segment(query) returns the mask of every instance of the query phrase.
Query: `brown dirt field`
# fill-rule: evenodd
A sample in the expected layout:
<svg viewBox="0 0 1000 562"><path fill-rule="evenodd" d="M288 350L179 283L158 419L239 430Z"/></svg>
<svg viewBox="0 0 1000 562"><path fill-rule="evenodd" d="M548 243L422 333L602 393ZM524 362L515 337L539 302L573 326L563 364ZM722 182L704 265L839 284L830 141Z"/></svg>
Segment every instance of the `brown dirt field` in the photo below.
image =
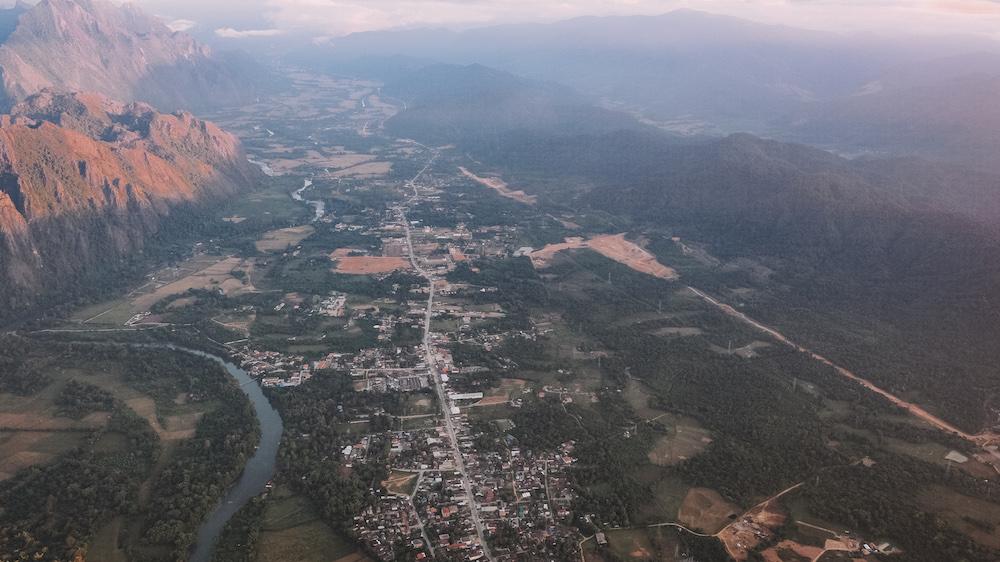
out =
<svg viewBox="0 0 1000 562"><path fill-rule="evenodd" d="M344 257L338 259L337 267L333 270L339 273L358 274L368 274L389 272L399 269L406 269L411 267L409 261L402 258L392 257L379 257L362 256L358 257Z"/></svg>
<svg viewBox="0 0 1000 562"><path fill-rule="evenodd" d="M397 495L407 495L405 491L410 482L417 478L417 474L407 474L394 477L390 476L386 481L382 481L382 485L385 486L388 492Z"/></svg>
<svg viewBox="0 0 1000 562"><path fill-rule="evenodd" d="M370 162L339 170L330 174L334 177L344 177L371 178L386 175L391 169L392 164L389 162Z"/></svg>
<svg viewBox="0 0 1000 562"><path fill-rule="evenodd" d="M825 550L820 548L802 545L793 541L785 540L770 548L761 553L768 562L811 562Z"/></svg>
<svg viewBox="0 0 1000 562"><path fill-rule="evenodd" d="M534 252L529 256L536 268L543 268L548 267L548 260L551 260L557 252L565 249L582 248L586 247L585 239L581 237L566 237L564 243L554 244L550 244L541 249Z"/></svg>
<svg viewBox="0 0 1000 562"><path fill-rule="evenodd" d="M165 285L153 292L135 298L132 305L135 312L147 311L153 304L170 295L182 293L190 289L212 289L220 286L228 296L246 290L246 285L231 276L230 272L243 262L243 258L227 258L174 282ZM213 280L219 283L213 284Z"/></svg>
<svg viewBox="0 0 1000 562"><path fill-rule="evenodd" d="M307 225L293 227L272 231L265 233L261 239L254 243L259 251L268 251L283 250L290 246L294 246L313 233L315 229L311 226Z"/></svg>
<svg viewBox="0 0 1000 562"><path fill-rule="evenodd" d="M507 183L498 178L483 178L474 174L463 167L458 168L467 176L484 185L493 189L503 196L527 204L535 204L537 201L537 196L527 194L523 191L519 190L510 190Z"/></svg>
<svg viewBox="0 0 1000 562"><path fill-rule="evenodd" d="M160 424L156 415L156 406L153 399L146 397L128 400L126 404L135 411L137 415L146 419L157 433L162 436L165 432L164 428Z"/></svg>
<svg viewBox="0 0 1000 562"><path fill-rule="evenodd" d="M716 491L706 488L694 488L689 490L684 499L678 514L678 520L682 523L695 530L700 529L707 534L715 534L727 526L731 521L730 516L740 512L740 508L734 504L728 503Z"/></svg>
<svg viewBox="0 0 1000 562"><path fill-rule="evenodd" d="M548 267L550 261L558 251L575 248L590 248L609 258L640 272L649 274L659 278L674 280L680 278L675 270L659 263L654 256L639 246L625 239L625 232L617 235L603 235L585 241L582 237L572 237L566 238L564 243L548 245L540 250L532 253L530 257L536 269Z"/></svg>
<svg viewBox="0 0 1000 562"><path fill-rule="evenodd" d="M652 275L659 278L668 279L679 279L676 271L659 263L654 256L639 246L625 239L625 232L617 235L606 235L596 237L587 242L589 247L612 259L638 271Z"/></svg>

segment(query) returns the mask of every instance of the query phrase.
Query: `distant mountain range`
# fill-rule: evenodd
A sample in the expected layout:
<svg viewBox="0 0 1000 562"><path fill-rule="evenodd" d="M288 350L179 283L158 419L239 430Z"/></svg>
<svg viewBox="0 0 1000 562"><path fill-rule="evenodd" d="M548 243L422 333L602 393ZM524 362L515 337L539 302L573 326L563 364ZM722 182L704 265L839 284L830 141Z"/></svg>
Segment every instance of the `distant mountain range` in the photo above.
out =
<svg viewBox="0 0 1000 562"><path fill-rule="evenodd" d="M1000 149L995 124L999 122L1000 42L968 37L885 38L870 34L843 35L763 24L683 9L658 16L584 17L548 24L503 25L459 32L437 29L360 33L333 40L325 48L312 48L287 56L288 62L339 72L371 73L386 82L417 67L437 63L486 65L525 77L569 86L605 108L624 110L668 130L686 134L718 135L742 132L817 145L844 154L886 156L920 155L998 171L1000 164L988 156Z"/></svg>
<svg viewBox="0 0 1000 562"><path fill-rule="evenodd" d="M485 143L492 142L505 132L525 130L566 134L602 133L624 129L651 129L628 114L596 107L573 89L553 83L523 78L510 73L475 64L466 66L459 65L433 64L396 76L382 87L381 93L405 102L409 108L390 119L386 124L390 132L398 136L420 138L425 141L446 144L455 139L469 140L476 138Z"/></svg>
<svg viewBox="0 0 1000 562"><path fill-rule="evenodd" d="M257 92L254 84L233 65L214 56L207 46L199 44L187 34L172 31L157 18L126 2L120 7L102 0L42 0L33 6L20 2L13 8L0 12L0 67L2 71L2 91L0 95L0 109L8 109L18 102L47 88L70 92L96 92L124 102L143 101L163 111L182 109L195 112L229 105L236 105L252 101Z"/></svg>

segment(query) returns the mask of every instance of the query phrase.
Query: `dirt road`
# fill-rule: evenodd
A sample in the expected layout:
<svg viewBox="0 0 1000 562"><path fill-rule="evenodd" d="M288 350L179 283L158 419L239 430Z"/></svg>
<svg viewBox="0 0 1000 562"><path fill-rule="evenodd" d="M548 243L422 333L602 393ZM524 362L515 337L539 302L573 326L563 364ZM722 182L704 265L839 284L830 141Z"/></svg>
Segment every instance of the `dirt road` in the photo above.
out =
<svg viewBox="0 0 1000 562"><path fill-rule="evenodd" d="M948 432L956 434L979 445L983 445L995 436L988 433L974 436L966 433L915 405L905 401L878 387L869 381L854 374L839 366L822 356L793 342L778 332L753 320L729 306L716 300L695 288L688 286L687 288L696 295L719 308L729 315L773 336L778 340L802 352L808 353L811 357L832 367L842 375L856 381L865 387L885 397L895 404L905 408L912 414L938 428Z"/></svg>

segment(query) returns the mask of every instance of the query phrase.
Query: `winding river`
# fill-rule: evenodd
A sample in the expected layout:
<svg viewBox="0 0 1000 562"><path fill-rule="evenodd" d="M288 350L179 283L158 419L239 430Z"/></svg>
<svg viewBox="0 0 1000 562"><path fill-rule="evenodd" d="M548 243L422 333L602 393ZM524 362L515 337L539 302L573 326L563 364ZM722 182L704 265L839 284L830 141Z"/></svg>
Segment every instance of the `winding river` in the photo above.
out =
<svg viewBox="0 0 1000 562"><path fill-rule="evenodd" d="M297 201L304 201L314 206L315 206L315 215L313 219L313 222L317 221L323 217L325 213L325 202L322 200L305 200L300 194L312 185L312 181L309 179L304 179L304 186L298 190L292 193L292 198Z"/></svg>
<svg viewBox="0 0 1000 562"><path fill-rule="evenodd" d="M282 422L279 415L272 407L256 382L242 369L218 356L199 351L183 348L177 348L182 350L209 358L223 365L228 372L238 381L240 387L254 405L260 425L262 435L257 451L247 463L237 483L224 497L221 504L199 528L195 548L189 562L209 562L216 538L231 517L253 497L263 492L274 471L276 457L282 432Z"/></svg>

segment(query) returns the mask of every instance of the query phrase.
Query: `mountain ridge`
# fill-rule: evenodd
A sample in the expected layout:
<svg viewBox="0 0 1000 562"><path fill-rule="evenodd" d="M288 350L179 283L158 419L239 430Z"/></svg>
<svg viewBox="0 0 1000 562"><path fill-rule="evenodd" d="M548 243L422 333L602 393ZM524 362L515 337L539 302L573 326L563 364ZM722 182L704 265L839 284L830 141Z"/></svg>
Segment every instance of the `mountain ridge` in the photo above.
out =
<svg viewBox="0 0 1000 562"><path fill-rule="evenodd" d="M243 191L259 182L259 171L247 161L242 145L236 137L184 111L164 116L143 103L124 104L96 94L59 94L44 92L30 97L0 119L0 248L0 287L4 288L0 310L25 308L38 296L64 286L99 264L106 264L140 250L175 206L216 200Z"/></svg>
<svg viewBox="0 0 1000 562"><path fill-rule="evenodd" d="M197 111L249 101L255 89L249 82L239 76L213 55L211 49L182 32L172 32L164 23L130 3L117 7L103 0L42 0L30 9L20 6L13 8L18 14L17 24L0 46L3 93L0 105L6 110L27 97L48 88L57 88L64 92L93 91L124 102L143 101L161 110L172 111L178 109Z"/></svg>

